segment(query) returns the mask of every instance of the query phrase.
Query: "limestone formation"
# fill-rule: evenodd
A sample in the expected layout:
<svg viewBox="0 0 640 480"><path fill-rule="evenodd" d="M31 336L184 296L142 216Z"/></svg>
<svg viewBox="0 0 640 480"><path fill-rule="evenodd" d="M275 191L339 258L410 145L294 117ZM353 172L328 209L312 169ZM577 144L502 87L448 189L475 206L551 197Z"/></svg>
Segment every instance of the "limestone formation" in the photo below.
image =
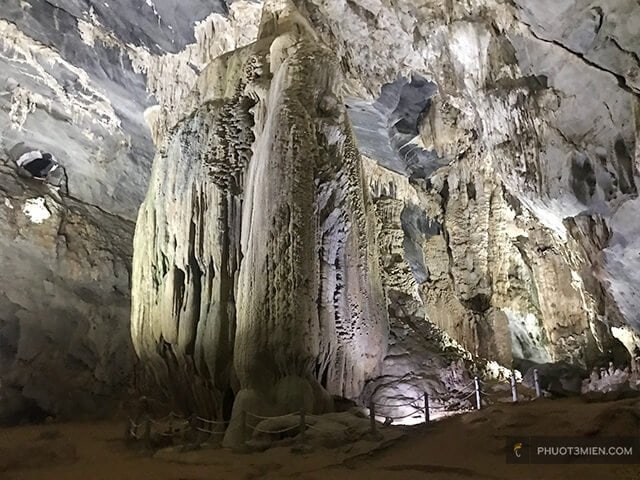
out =
<svg viewBox="0 0 640 480"><path fill-rule="evenodd" d="M47 410L65 411L65 393L51 390L45 377L28 373L45 357L17 352L20 348L60 352L54 371L72 363L85 411L96 410L101 392L114 395L128 373L95 373L116 353L128 359L130 326L139 361L152 373L168 398L185 409L228 419L244 410L277 414L302 407L319 412L329 408L331 394L391 404L417 400L425 390L444 406L460 406L460 393L472 373L516 367L523 373L537 365L550 391L580 391L582 380L613 362L616 373L590 378L583 391L608 389L612 383L638 388L635 378L640 350L640 239L635 211L638 203L640 7L636 1L362 0L325 0L208 2L204 0L88 2L7 0L0 13L0 158L23 140L54 153L69 174L58 195L21 182L6 163L1 177L8 220L0 233L7 279L1 292L10 302L0 312L2 352L0 395ZM87 290L107 293L117 284L117 301L85 293L61 306L59 292L24 299L25 285L48 285L55 273L57 289L74 290L85 274L63 266L75 260L103 272ZM27 257L14 249L42 252L42 241L64 243L63 232L47 231L69 209L93 227L74 230L81 239L41 268L43 252ZM126 269L131 222L148 186L147 197L140 211L134 250L132 321L128 324ZM78 317L77 332L95 323L99 333L82 352L68 348L67 316Z"/></svg>
<svg viewBox="0 0 640 480"><path fill-rule="evenodd" d="M155 161L150 188L138 218L134 248L132 334L137 354L156 374L180 405L226 419L232 402L235 419L245 410L259 415L288 413L302 408L319 414L332 408L331 394L357 399L367 381L377 375L386 348L387 316L379 272L370 203L359 156L340 95L341 74L332 52L316 40L314 32L291 5L264 11L259 41L211 64L204 76L209 81L199 93L208 99L184 119L168 137Z"/></svg>
<svg viewBox="0 0 640 480"><path fill-rule="evenodd" d="M562 28L555 24L560 11L562 18L575 18L568 1L522 8L495 2L427 2L419 7L412 2L352 2L347 5L312 0L305 5L325 39L334 45L356 86L355 93L365 98L380 95L367 101L377 112L391 101L399 106L388 109L379 134L394 138L400 122L397 114L403 100L389 95L389 86L397 84L396 74L429 79L438 87L422 93L431 98L418 120L410 149L390 163L388 150L375 149L367 155L393 171L409 176L408 188L398 188L403 179L382 182L391 197L401 197L395 212L385 210L382 223L403 221L405 259L409 261L415 282L405 282L405 297L420 298L425 320L445 331L470 353L509 365L513 359L524 369L531 362L568 362L586 366L614 357L623 364L630 360L616 334L623 322L625 302L615 301L616 290L633 288L634 281L618 281L613 269L623 270L622 264L607 259L612 247L625 256L622 244L633 235L615 224L620 205L635 199L635 167L631 158L636 148L637 124L634 113L638 97L632 84L637 62L615 67L596 52L606 43L611 54L625 22L618 17L638 10L629 2L605 9L591 8L604 16L597 38L579 37L589 26ZM606 248L615 228L620 228L620 241ZM588 43L580 53L570 43L578 38ZM370 135L358 135L359 144L370 145ZM387 70L388 58L399 59L400 63ZM400 272L392 272L393 280L404 277ZM533 16L539 25L529 28ZM627 321L634 322L630 308Z"/></svg>
<svg viewBox="0 0 640 480"><path fill-rule="evenodd" d="M56 189L34 180L17 177L13 168L3 163L0 167L0 279L3 289L0 298L0 424L42 420L46 417L75 418L82 414L106 415L118 406L120 397L130 384L135 363L128 331L131 248L133 224L59 193Z"/></svg>

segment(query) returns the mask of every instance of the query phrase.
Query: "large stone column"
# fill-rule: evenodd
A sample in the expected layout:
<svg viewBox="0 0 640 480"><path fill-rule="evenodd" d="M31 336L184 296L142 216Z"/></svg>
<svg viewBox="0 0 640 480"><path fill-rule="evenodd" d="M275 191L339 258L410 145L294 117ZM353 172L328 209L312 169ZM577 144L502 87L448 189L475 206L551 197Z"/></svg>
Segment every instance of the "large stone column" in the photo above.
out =
<svg viewBox="0 0 640 480"><path fill-rule="evenodd" d="M195 109L169 135L155 161L150 188L139 215L134 251L132 336L139 356L150 367L167 393L184 406L221 417L234 398L233 418L245 409L260 414L281 414L302 408L319 413L332 408L331 394L358 398L366 381L377 374L387 345L387 315L371 221L371 203L364 185L362 166L340 94L341 72L332 51L318 42L313 31L295 9L287 4L265 7L260 37L254 44L214 61L203 73L190 99ZM235 429L233 424L227 439L232 443Z"/></svg>

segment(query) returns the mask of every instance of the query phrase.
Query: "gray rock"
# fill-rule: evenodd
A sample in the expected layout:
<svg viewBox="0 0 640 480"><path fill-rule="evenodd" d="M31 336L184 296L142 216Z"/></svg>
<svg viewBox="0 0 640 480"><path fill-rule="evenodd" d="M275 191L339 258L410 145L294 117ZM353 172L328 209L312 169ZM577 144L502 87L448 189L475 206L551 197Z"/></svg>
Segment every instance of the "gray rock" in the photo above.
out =
<svg viewBox="0 0 640 480"><path fill-rule="evenodd" d="M119 397L128 385L133 366L131 343L127 329L129 310L129 270L133 224L66 196L60 196L55 187L34 180L17 178L12 163L0 165L0 257L3 267L0 271L0 281L4 287L0 295L0 418L3 423L14 423L26 420L43 420L49 414L64 418L77 417L82 414L105 414L117 406Z"/></svg>
<svg viewBox="0 0 640 480"><path fill-rule="evenodd" d="M127 310L130 221L149 187L138 223L132 329L137 353L158 376L166 396L184 407L220 418L236 417L244 408L264 414L280 414L302 406L316 412L330 410L332 393L365 404L377 395L381 402L415 401L425 390L444 407L459 408L473 358L489 372L520 365L569 365L572 373L554 375L558 391L576 391L585 372L611 361L623 370L640 346L640 239L637 217L638 102L640 75L637 2L514 1L420 2L304 0L296 12L277 16L278 2L266 2L262 25L259 2L95 2L7 0L0 13L0 157L22 141L53 153L66 169L59 194L16 177L8 165L2 169L0 210L6 221L0 229L3 287L0 291L0 341L3 416L24 418L26 411L98 411L130 373ZM292 45L291 26L306 38L304 48ZM287 103L286 114L273 113L279 103ZM360 166L356 148L367 157ZM313 56L313 66L300 59Z"/></svg>

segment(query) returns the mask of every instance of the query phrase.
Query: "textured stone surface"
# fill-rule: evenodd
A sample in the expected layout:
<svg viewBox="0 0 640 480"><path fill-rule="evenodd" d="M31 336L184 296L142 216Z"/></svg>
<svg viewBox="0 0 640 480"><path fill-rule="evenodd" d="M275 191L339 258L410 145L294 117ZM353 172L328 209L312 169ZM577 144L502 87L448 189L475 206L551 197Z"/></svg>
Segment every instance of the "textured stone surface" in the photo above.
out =
<svg viewBox="0 0 640 480"><path fill-rule="evenodd" d="M330 50L314 41L314 32L291 5L276 13L265 12L258 42L208 66L208 102L196 108L169 137L155 163L150 188L138 220L134 250L132 334L137 353L166 383L184 407L201 409L221 419L233 401L233 420L246 410L260 414L286 413L302 408L319 413L331 408L331 394L358 398L366 381L376 376L386 348L387 316L379 272L370 204L363 180L361 165L339 92L341 74ZM236 434L233 423L228 438Z"/></svg>
<svg viewBox="0 0 640 480"><path fill-rule="evenodd" d="M0 170L0 282L4 285L0 298L0 423L31 419L36 420L51 415L69 418L83 413L104 414L116 405L120 394L128 384L134 364L128 331L132 223L67 197L61 197L55 190L39 182L16 177L12 167L2 164Z"/></svg>
<svg viewBox="0 0 640 480"><path fill-rule="evenodd" d="M107 2L3 0L0 10L0 153L3 220L0 233L2 286L0 290L0 419L9 421L27 418L23 410L70 415L101 413L116 404L133 371L133 354L130 338L129 278L134 218L147 186L154 149L152 137L163 125L150 132L144 120L153 120L153 110L144 115L146 108L185 92L183 78L192 78L211 58L234 46L246 35L255 36L255 29L233 30L228 19L238 15L251 19L251 6L227 9L226 4L199 0L176 2L119 0ZM16 178L11 169L11 153L19 143L53 153L64 167L55 183L60 184L62 199L42 186ZM208 45L214 30L217 34L217 45ZM172 52L194 52L177 59ZM185 67L182 77L173 74L178 67Z"/></svg>
<svg viewBox="0 0 640 480"><path fill-rule="evenodd" d="M357 137L367 155L396 172L409 173L409 189L398 186L405 181L393 178L382 181L383 224L392 225L403 219L402 230L381 241L380 252L403 242L412 280L403 261L391 276L404 295L389 295L393 308L411 303L410 312L418 312L428 332L437 327L474 355L525 368L531 363L568 362L583 368L597 364L628 363L636 341L623 324L637 328L634 305L637 287L632 212L637 192L637 92L635 87L638 41L627 27L637 21L637 4L628 1L605 8L597 39L586 39L590 26L576 21L591 10L584 2L547 2L510 5L499 2L348 2L306 1L311 20L341 58L356 96L373 107L387 96L389 87L398 83L397 76L425 78L438 86L420 117L419 133L408 145L419 155L432 159L429 170L412 168L413 155L404 156L405 166L390 165L388 150L364 135ZM381 133L392 136L395 120L391 115ZM358 135L359 111L351 115ZM407 316L390 314L392 323ZM385 196L401 200L391 206ZM413 335L405 343L416 342Z"/></svg>
<svg viewBox="0 0 640 480"><path fill-rule="evenodd" d="M364 397L376 392L383 401L417 398L425 389L447 401L446 391L464 385L471 356L526 370L533 364L548 364L547 372L568 371L578 377L612 362L622 370L639 351L640 258L635 211L637 195L640 6L632 0L613 2L467 0L462 2L399 0L299 0L296 35L313 30L307 48L329 49L338 61L293 71L288 66L298 53L290 35L268 40L288 21L263 23L261 44L241 49L257 37L261 3L240 1L218 6L203 2L89 3L84 11L73 2L9 1L0 13L0 146L7 152L17 141L31 140L54 153L68 167L69 193L84 202L131 219L146 188L153 141L159 149L148 199L140 215L147 237L140 233L136 248L148 263L137 265L140 282L148 282L135 302L133 332L141 354L157 373L169 396L192 408L228 416L234 390L253 402L252 392L259 363L278 377L290 355L319 359L321 351L332 351L327 361L290 367L308 371L334 392L356 397L364 378L360 373L330 373L336 350L320 319L340 311L340 332L354 303L330 297L353 265L379 269L388 306L375 309L390 315L390 341L371 354L382 357L381 376L364 387ZM361 182L362 205L349 203L349 181L337 182L336 170L308 173L310 164L329 157L350 163L329 147L349 137L366 157L362 172L344 178ZM337 242L348 252L367 251L367 260L353 253L341 264L334 239L367 230L362 243ZM298 339L283 319L294 316L303 325L319 325L309 338ZM36 196L26 208L32 219L44 215ZM299 378L288 378L281 391L305 389ZM287 224L300 244L280 239L280 228ZM307 265L297 270L281 260L294 251L295 265ZM273 104L287 104L287 115L274 115ZM299 398L278 398L273 404L301 403ZM257 317L278 318L272 325L255 322ZM327 310L313 301L326 293ZM354 302L357 320L368 316ZM323 199L325 212L309 206ZM296 164L290 150L308 160ZM164 206L156 217L150 203ZM306 246L323 245L325 255ZM594 380L588 390L608 383ZM41 279L31 271L23 279Z"/></svg>

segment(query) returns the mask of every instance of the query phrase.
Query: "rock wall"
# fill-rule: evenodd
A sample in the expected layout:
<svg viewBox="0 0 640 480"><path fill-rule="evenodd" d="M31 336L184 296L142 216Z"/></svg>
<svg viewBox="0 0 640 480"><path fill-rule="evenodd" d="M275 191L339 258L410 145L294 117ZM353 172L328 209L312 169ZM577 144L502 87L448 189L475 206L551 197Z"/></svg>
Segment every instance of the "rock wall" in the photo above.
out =
<svg viewBox="0 0 640 480"><path fill-rule="evenodd" d="M133 222L147 187L154 150L152 135L145 123L145 110L157 103L165 103L192 88L188 81L212 58L242 42L245 35L254 38L258 27L233 30L230 19L237 15L247 22L259 7L241 5L228 9L226 3L204 0L140 2L136 0L88 1L3 0L0 10L0 178L2 225L0 229L0 277L0 422L12 422L49 415L72 416L104 414L117 404L127 385L133 382L134 357L130 336L130 280ZM53 153L62 165L54 189L16 177L11 152L21 144ZM34 224L26 212L32 212L41 223ZM209 44L215 31L215 45ZM190 54L177 56L184 49Z"/></svg>
<svg viewBox="0 0 640 480"><path fill-rule="evenodd" d="M548 2L525 7L523 2L422 2L328 2L320 1L303 2L310 19L340 56L359 107L370 105L377 113L390 102L399 106L376 124L378 135L387 135L393 145L399 127L416 133L394 160L364 132L358 139L369 156L391 170L409 177L413 192L404 198L406 255L418 286L426 320L441 328L473 354L509 365L513 358L521 364L565 361L585 367L604 362L608 356L623 364L629 362L629 354L615 336L624 337L629 349L631 335L616 333L622 325L635 325L634 313L624 311L634 298L632 273L623 274L620 256L630 260L623 243L632 251L631 232L616 220L636 198L637 154L637 91L634 86L638 62L633 53L638 44L623 32L639 8L632 1L605 7L567 2ZM430 80L437 88L423 92L430 99L420 116L396 116L404 99L388 92L400 76ZM415 285L408 282L406 296L415 296ZM355 122L361 115L350 113Z"/></svg>
<svg viewBox="0 0 640 480"><path fill-rule="evenodd" d="M130 384L134 361L128 329L130 294L129 272L131 259L132 223L59 193L57 189L37 181L17 177L12 166L1 162L0 172L0 281L3 287L0 297L0 424L31 420L43 420L47 416L62 418L77 418L82 415L106 415L119 405L121 395Z"/></svg>
<svg viewBox="0 0 640 480"><path fill-rule="evenodd" d="M637 93L633 85L635 66L616 23L621 11L637 8L630 4L598 13L597 35L587 36L591 23L559 28L539 10L498 2L351 2L297 1L296 29L309 33L310 43L329 45L339 59L338 69L346 80L321 99L321 117L332 117L344 101L359 151L366 152L363 185L374 205L345 214L367 217L366 248L379 250L378 266L388 303L391 334L379 377L366 385L363 396L385 399L417 398L424 390L441 395L465 383L470 358L525 370L532 364L567 364L583 371L610 362L628 365L636 347L630 297L621 302L618 290L636 287L628 272L629 286L612 276L625 267L611 256L625 257L631 231L616 220L636 198ZM187 113L214 104L213 113L229 107L219 99L232 97L243 82L252 85L248 109L225 122L242 135L243 161L233 163L235 195L222 226L231 238L225 314L236 341L218 349L226 359L233 349L235 372L219 384L240 393L241 404L261 404L234 381L234 375L278 384L255 365L269 365L278 380L283 360L255 362L256 352L271 351L261 318L297 316L302 325L315 324L315 303L324 308L322 297L307 296L306 284L292 281L271 258L288 258L299 246L268 232L292 223L291 236L306 246L321 226L309 212L319 187L299 164L281 161L293 147L314 160L318 154L317 135L307 135L310 119L298 108L281 122L291 131L285 147L269 139L280 136L271 109L281 94L292 100L280 66L296 50L286 36L266 41L281 24L269 17L277 2L266 5L258 43L222 57L201 73L181 107ZM343 277L322 268L300 271L301 278L331 292ZM295 343L291 350L304 359L308 349L320 351L333 339L320 331L310 345ZM292 70L287 75L306 85L329 81L320 71ZM340 379L330 391L356 398L363 376L349 389ZM603 46L625 57L623 63L613 65L598 53ZM285 323L275 322L267 329L276 338L292 336ZM306 182L274 175L266 167L303 174ZM303 249L293 257L303 265L312 266L312 252ZM344 216L344 200L333 185L332 205ZM249 63L259 66L260 80L242 78ZM270 61L255 59L257 49L270 45ZM253 124L253 138L245 138L246 124L236 125L239 117ZM157 284L150 304L159 306L163 292ZM293 285L299 293L294 303L288 294ZM151 192L144 210L162 192ZM279 190L279 201L262 204ZM147 348L158 349L158 335ZM580 9L560 3L555 9ZM287 193L298 189L308 196ZM194 116L179 125L183 130ZM200 127L188 126L193 135Z"/></svg>
<svg viewBox="0 0 640 480"><path fill-rule="evenodd" d="M357 150L340 94L341 72L331 51L317 41L306 20L289 3L264 9L259 41L211 63L193 95L206 99L171 132L155 161L151 185L137 222L134 253L132 333L137 355L151 367L168 392L181 406L228 419L232 402L234 420L245 409L258 414L286 413L301 408L320 413L332 408L332 394L357 399L367 381L377 375L386 349L387 316L378 265L371 206ZM227 441L235 435L233 424Z"/></svg>
<svg viewBox="0 0 640 480"><path fill-rule="evenodd" d="M147 187L155 143L157 159L135 246L147 263L137 261L133 332L138 351L171 397L190 408L229 417L234 394L267 396L271 405L302 402L300 398L277 399L257 365L262 362L294 392L315 384L314 402L324 397L316 382L330 392L354 397L415 398L425 389L443 396L466 378L471 357L526 369L530 364L569 363L577 368L624 367L640 350L637 198L639 59L638 2L465 0L453 2L401 0L298 0L296 15L268 13L284 8L271 1L260 26L261 2L162 1L133 2L6 0L0 12L0 157L7 158L0 185L13 209L4 203L3 273L2 343L9 346L0 368L1 394L19 407L50 412L97 411L124 381L118 371L129 351L125 273L133 218ZM66 168L61 195L14 177L6 154L22 141L53 152ZM87 221L68 224L78 250L52 250L65 236L47 228L72 211ZM101 333L81 348L67 339L94 326ZM62 372L63 366L73 372L58 390L41 371ZM55 362L24 350L45 344ZM389 344L365 339L384 337L384 315L390 315ZM24 297L31 285L46 285L46 295ZM276 343L279 336L290 339L291 353ZM32 215L45 215L42 224L24 223ZM361 171L355 149L368 157ZM288 240L278 230L293 224ZM93 267L70 270L71 262ZM302 51L291 41L304 37ZM296 173L273 177L272 170ZM300 57L317 60L314 69ZM377 370L381 376L361 386Z"/></svg>

